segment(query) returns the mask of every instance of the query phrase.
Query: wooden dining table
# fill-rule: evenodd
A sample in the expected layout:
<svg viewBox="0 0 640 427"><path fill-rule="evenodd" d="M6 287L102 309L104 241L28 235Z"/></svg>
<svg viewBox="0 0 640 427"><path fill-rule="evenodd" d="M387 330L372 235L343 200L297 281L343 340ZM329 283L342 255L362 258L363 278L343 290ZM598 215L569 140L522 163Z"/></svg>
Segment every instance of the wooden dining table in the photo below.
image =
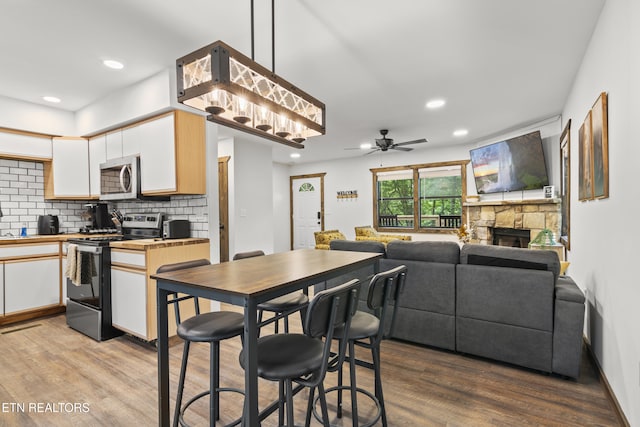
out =
<svg viewBox="0 0 640 427"><path fill-rule="evenodd" d="M257 317L257 305L268 300L317 284L353 271L368 265L376 264L382 254L360 252L328 250L302 249L262 256L151 275L157 282L158 364L158 398L159 426L170 426L169 365L168 318L168 294L177 292L244 307L245 391L245 402L242 425L256 427L260 425L260 414L258 406L257 345L258 336Z"/></svg>

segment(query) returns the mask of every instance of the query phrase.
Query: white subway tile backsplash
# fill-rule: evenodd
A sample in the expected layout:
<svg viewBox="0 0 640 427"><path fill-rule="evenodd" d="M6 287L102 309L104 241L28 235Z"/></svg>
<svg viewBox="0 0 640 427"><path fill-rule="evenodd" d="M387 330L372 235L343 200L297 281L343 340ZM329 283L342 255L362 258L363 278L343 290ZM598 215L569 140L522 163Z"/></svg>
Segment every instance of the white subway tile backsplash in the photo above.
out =
<svg viewBox="0 0 640 427"><path fill-rule="evenodd" d="M44 183L43 164L39 162L19 161L8 159L0 159L0 206L4 216L0 218L0 234L10 233L19 234L22 223L27 223L28 234L37 234L37 219L39 215L49 214L59 216L61 232L75 232L90 223L81 219L81 214L85 212L87 201L56 201L52 202L44 200ZM122 213L147 212L163 212L167 219L189 219L191 223L192 237L208 238L207 196L177 196L166 202L136 201L120 201L108 204L110 208L118 208Z"/></svg>

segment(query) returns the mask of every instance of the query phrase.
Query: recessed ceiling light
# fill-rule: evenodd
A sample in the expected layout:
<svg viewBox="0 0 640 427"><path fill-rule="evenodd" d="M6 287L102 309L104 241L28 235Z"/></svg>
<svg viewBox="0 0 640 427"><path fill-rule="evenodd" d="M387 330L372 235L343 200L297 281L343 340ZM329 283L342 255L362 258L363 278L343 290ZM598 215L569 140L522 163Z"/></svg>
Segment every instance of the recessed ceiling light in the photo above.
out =
<svg viewBox="0 0 640 427"><path fill-rule="evenodd" d="M61 101L61 99L53 96L43 96L42 99L48 102L55 103L60 103Z"/></svg>
<svg viewBox="0 0 640 427"><path fill-rule="evenodd" d="M446 101L443 99L435 99L431 100L426 103L426 107L430 109L434 109L439 108L445 105Z"/></svg>
<svg viewBox="0 0 640 427"><path fill-rule="evenodd" d="M300 158L301 156L301 154L299 153L292 153L291 152L290 157L295 159L296 158Z"/></svg>
<svg viewBox="0 0 640 427"><path fill-rule="evenodd" d="M124 67L123 63L120 62L115 60L104 60L103 63L105 66L116 70L123 69Z"/></svg>
<svg viewBox="0 0 640 427"><path fill-rule="evenodd" d="M457 137L460 137L468 135L468 130L466 129L458 129L453 132L453 135Z"/></svg>
<svg viewBox="0 0 640 427"><path fill-rule="evenodd" d="M360 149L361 149L365 150L370 149L372 148L372 144L370 143L363 143L361 144L360 145Z"/></svg>

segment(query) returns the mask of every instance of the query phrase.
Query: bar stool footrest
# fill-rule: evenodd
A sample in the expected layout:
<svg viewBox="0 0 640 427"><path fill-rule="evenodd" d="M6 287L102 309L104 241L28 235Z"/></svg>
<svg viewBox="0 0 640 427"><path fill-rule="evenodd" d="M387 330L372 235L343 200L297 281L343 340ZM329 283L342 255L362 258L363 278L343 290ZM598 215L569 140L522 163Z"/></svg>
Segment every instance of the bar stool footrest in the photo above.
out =
<svg viewBox="0 0 640 427"><path fill-rule="evenodd" d="M372 420L365 424L358 426L361 427L371 427L376 424L381 417L382 413L382 409L379 401L375 395L368 391L362 388L356 387L356 392L363 394L369 398L375 405L377 410L377 414ZM347 385L341 386L336 386L329 388L325 390L325 399L330 393L342 390L347 391L349 394L351 390L351 387ZM322 418L320 414L318 414L316 407L320 396L316 396L314 400L313 407L313 415L318 421L322 423ZM331 425L331 427L341 427L342 423L341 426L337 426ZM340 418L342 417L340 414Z"/></svg>
<svg viewBox="0 0 640 427"><path fill-rule="evenodd" d="M180 426L185 427L191 427L184 420L184 415L189 406L194 403L201 398L206 396L210 394L210 390L206 390L198 394L185 403L180 410L179 419L178 419ZM225 392L232 392L240 394L245 395L245 393L242 389L223 387L225 388L217 388L218 393ZM242 413L241 416L235 420L228 424L222 427L232 427L240 424L242 420ZM216 420L211 424L214 425Z"/></svg>

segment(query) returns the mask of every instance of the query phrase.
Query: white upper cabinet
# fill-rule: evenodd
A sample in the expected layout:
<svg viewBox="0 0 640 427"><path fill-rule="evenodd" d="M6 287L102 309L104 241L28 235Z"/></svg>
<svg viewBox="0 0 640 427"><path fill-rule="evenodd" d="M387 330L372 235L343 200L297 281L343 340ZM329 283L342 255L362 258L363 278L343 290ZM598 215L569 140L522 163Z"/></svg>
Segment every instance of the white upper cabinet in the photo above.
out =
<svg viewBox="0 0 640 427"><path fill-rule="evenodd" d="M50 178L45 186L45 198L84 199L88 199L90 193L89 184L90 180L89 175L89 153L88 140L83 138L72 138L62 137L53 139L51 170L45 163L45 181Z"/></svg>
<svg viewBox="0 0 640 427"><path fill-rule="evenodd" d="M105 135L106 152L106 156L107 160L123 157L123 143L122 130L119 129L115 131L109 132Z"/></svg>
<svg viewBox="0 0 640 427"><path fill-rule="evenodd" d="M5 156L10 157L14 156L26 158L41 159L51 159L52 155L52 143L50 137L28 135L15 132L8 132L0 131L0 156Z"/></svg>
<svg viewBox="0 0 640 427"><path fill-rule="evenodd" d="M148 195L197 194L206 194L206 158L205 135L205 117L177 110L169 114L161 116L156 119L144 122L139 125L139 131L142 193Z"/></svg>
<svg viewBox="0 0 640 427"><path fill-rule="evenodd" d="M140 141L141 167L141 186L143 194L148 193L166 192L170 193L176 191L175 133L174 120L174 115L167 115L155 120L144 122L138 126Z"/></svg>
<svg viewBox="0 0 640 427"><path fill-rule="evenodd" d="M106 162L106 135L102 135L91 138L88 143L89 147L89 172L90 194L92 197L96 198L100 196L100 164Z"/></svg>
<svg viewBox="0 0 640 427"><path fill-rule="evenodd" d="M122 156L125 157L131 156L135 156L140 154L140 125L135 125L133 126L127 127L122 130Z"/></svg>

